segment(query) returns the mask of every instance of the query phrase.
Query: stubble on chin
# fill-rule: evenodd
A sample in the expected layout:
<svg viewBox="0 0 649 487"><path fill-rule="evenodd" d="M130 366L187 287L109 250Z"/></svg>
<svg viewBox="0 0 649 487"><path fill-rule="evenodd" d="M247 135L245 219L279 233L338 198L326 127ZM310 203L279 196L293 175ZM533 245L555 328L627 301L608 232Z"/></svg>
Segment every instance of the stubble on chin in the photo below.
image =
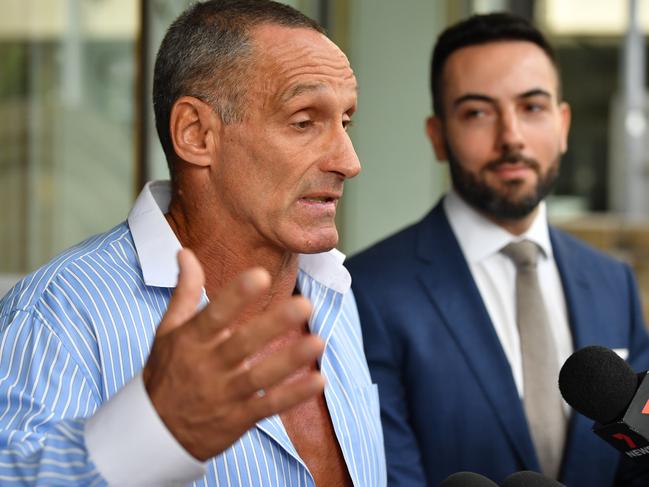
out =
<svg viewBox="0 0 649 487"><path fill-rule="evenodd" d="M545 173L541 173L540 164L536 160L512 153L490 162L477 175L464 169L449 147L447 150L452 181L454 189L466 202L478 210L500 220L520 220L531 214L542 200L554 189L558 177L559 161L559 155ZM497 185L488 182L488 173L495 170L501 165L514 162L523 163L528 167L533 170L537 177L531 188L525 188L527 185L524 179L518 179L502 182Z"/></svg>

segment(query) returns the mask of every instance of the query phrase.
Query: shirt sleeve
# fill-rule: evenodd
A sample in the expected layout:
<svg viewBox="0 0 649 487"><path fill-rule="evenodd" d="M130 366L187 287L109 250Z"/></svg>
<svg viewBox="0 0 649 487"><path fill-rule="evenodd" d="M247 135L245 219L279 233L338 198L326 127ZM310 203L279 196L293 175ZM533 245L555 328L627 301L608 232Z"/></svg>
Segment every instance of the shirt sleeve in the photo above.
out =
<svg viewBox="0 0 649 487"><path fill-rule="evenodd" d="M96 389L90 386L85 373L53 330L33 312L17 311L9 319L6 314L0 321L0 485L156 485L188 482L205 474L203 465L186 453L164 426L149 400L139 374L124 388L103 405Z"/></svg>
<svg viewBox="0 0 649 487"><path fill-rule="evenodd" d="M192 457L173 437L157 414L145 390L141 372L135 378L99 409L86 423L86 443L90 454L102 475L112 485L158 485L163 484L184 485L205 475L205 468L203 464Z"/></svg>

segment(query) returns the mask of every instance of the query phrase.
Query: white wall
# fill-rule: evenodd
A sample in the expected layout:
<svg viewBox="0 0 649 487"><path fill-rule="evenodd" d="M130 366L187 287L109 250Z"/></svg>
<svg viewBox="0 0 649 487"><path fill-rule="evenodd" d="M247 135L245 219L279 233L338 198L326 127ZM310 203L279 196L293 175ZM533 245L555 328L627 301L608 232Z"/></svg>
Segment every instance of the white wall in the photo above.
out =
<svg viewBox="0 0 649 487"><path fill-rule="evenodd" d="M436 162L424 130L424 120L432 111L428 86L430 53L435 39L446 23L446 2L419 0L400 2L389 0L358 0L351 3L347 53L359 83L359 108L350 132L364 169L357 178L347 183L341 209L341 249L349 255L419 218L428 211L446 186L447 177L445 166Z"/></svg>

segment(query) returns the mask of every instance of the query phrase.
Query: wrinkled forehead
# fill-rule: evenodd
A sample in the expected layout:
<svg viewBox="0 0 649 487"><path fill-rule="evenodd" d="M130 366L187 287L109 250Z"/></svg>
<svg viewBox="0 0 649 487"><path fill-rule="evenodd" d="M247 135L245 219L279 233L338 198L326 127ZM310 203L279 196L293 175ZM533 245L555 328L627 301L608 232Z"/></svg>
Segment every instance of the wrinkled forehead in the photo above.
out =
<svg viewBox="0 0 649 487"><path fill-rule="evenodd" d="M262 81L261 85L267 94L282 98L297 85L308 84L320 84L345 92L356 92L356 79L347 57L332 41L322 34L312 29L287 27L269 24L260 26L254 29L251 36L253 43L255 70L258 79Z"/></svg>

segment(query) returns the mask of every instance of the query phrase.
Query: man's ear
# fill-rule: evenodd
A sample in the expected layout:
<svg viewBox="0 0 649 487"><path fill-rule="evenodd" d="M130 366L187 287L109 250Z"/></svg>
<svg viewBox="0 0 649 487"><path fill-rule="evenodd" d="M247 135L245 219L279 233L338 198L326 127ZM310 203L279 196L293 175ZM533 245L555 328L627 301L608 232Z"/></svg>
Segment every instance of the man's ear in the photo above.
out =
<svg viewBox="0 0 649 487"><path fill-rule="evenodd" d="M218 141L218 135L221 122L220 118L214 111L211 106L195 97L184 96L176 100L172 108L170 118L170 134L175 152L179 158L188 163L206 167L212 164Z"/></svg>
<svg viewBox="0 0 649 487"><path fill-rule="evenodd" d="M443 131L443 123L438 116L431 116L426 119L426 133L433 147L437 161L444 161L448 159Z"/></svg>

